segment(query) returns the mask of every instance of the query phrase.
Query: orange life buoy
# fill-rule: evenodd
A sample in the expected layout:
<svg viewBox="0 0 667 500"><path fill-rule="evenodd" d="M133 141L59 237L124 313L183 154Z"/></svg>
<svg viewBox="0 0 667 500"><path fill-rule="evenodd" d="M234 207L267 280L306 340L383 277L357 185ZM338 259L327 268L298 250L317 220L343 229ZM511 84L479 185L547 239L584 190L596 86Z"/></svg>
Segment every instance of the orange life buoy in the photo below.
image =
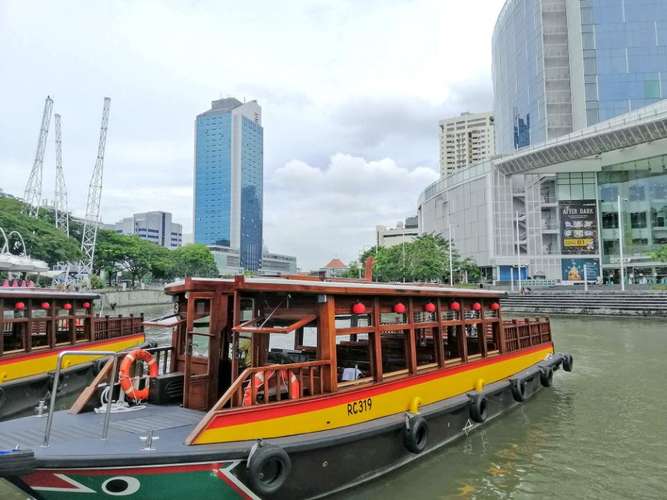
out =
<svg viewBox="0 0 667 500"><path fill-rule="evenodd" d="M279 374L281 383L286 384L288 383L288 389L289 399L299 399L300 395L300 387L299 382L294 373L291 370L288 377L288 370L280 370ZM242 406L248 406L252 405L251 394L251 384L255 385L255 394L264 384L265 377L263 371L255 374L246 388L244 394ZM274 373L273 369L266 372L266 378L270 378Z"/></svg>
<svg viewBox="0 0 667 500"><path fill-rule="evenodd" d="M134 387L130 374L130 370L135 360L139 360L147 362L149 367L149 378L155 378L158 374L158 365L154 357L148 351L141 349L135 349L125 356L121 364L119 372L119 379L120 385L126 395L132 398L136 401L143 400L147 400L149 395L149 388L148 384L142 389L138 389Z"/></svg>

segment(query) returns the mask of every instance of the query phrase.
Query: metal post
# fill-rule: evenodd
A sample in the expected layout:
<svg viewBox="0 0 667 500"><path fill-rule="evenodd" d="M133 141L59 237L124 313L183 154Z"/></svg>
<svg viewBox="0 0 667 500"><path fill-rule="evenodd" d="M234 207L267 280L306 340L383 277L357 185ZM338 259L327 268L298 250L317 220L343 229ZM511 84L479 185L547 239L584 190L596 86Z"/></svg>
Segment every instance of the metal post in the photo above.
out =
<svg viewBox="0 0 667 500"><path fill-rule="evenodd" d="M520 245L519 222L519 213L520 212L516 211L516 221L517 237L516 242L517 240L517 257L518 279L518 287L520 293L522 289L521 276L520 250Z"/></svg>
<svg viewBox="0 0 667 500"><path fill-rule="evenodd" d="M624 266L623 243L623 226L622 221L621 198L619 194L617 199L618 205L618 217L619 239L619 246L620 268L620 272L621 290L625 292L625 277Z"/></svg>
<svg viewBox="0 0 667 500"><path fill-rule="evenodd" d="M451 220L450 218L449 225L449 249L448 247L449 255L449 264L450 282L450 286L454 287L453 286L453 270L452 249L452 231Z"/></svg>
<svg viewBox="0 0 667 500"><path fill-rule="evenodd" d="M584 270L583 268L584 274L584 280L585 292L588 292L588 279L587 266L588 265L584 264Z"/></svg>

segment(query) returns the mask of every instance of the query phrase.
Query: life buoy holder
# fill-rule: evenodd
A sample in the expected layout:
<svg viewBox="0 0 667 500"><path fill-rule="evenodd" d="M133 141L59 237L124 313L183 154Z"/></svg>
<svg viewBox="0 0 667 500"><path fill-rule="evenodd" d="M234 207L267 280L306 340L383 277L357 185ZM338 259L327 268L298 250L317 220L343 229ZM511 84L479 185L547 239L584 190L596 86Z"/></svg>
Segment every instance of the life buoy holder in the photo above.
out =
<svg viewBox="0 0 667 500"><path fill-rule="evenodd" d="M299 399L300 395L300 384L293 371L285 370L280 370L278 376L280 379L280 384L288 384L288 389L289 399ZM255 374L245 389L242 406L252 406L252 389L251 385L254 385L256 394L262 389L265 379L265 371L262 371ZM270 379L274 375L275 371L269 369L266 373L266 378ZM265 400L268 400L268 395L265 395Z"/></svg>
<svg viewBox="0 0 667 500"><path fill-rule="evenodd" d="M155 378L158 374L158 365L154 357L147 351L143 349L135 349L126 355L122 361L119 372L119 379L120 385L127 396L137 401L144 401L148 399L149 393L149 386L147 383L143 389L135 388L130 374L130 370L135 360L140 360L148 363L149 371L149 378Z"/></svg>

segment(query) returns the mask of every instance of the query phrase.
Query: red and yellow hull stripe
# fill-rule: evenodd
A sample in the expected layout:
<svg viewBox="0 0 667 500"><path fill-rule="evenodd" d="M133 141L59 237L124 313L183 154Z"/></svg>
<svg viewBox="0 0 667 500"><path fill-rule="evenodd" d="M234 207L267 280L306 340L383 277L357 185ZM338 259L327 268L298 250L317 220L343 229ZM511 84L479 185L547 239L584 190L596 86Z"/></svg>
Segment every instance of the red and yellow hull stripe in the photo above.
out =
<svg viewBox="0 0 667 500"><path fill-rule="evenodd" d="M90 350L98 350L119 352L144 343L144 333L124 337L75 345L66 345L47 350L37 350L27 353L0 358L0 383L38 375L54 371L56 367L58 354L62 351L69 350L83 351ZM63 367L65 368L92 361L101 356L86 356L66 357L63 361Z"/></svg>
<svg viewBox="0 0 667 500"><path fill-rule="evenodd" d="M469 363L363 388L312 399L223 411L213 415L208 423L193 440L193 444L206 444L279 437L315 432L348 426L407 411L418 404L427 405L466 393L485 384L490 384L512 376L543 360L553 352L553 344L547 343L520 351L474 361Z"/></svg>

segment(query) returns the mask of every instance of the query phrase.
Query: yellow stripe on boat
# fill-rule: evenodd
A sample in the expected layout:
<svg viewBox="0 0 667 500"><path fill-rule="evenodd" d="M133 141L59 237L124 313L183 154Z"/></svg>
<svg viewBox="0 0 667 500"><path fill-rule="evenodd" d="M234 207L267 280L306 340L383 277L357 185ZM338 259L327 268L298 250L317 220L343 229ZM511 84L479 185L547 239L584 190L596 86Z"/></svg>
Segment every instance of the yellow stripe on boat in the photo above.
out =
<svg viewBox="0 0 667 500"><path fill-rule="evenodd" d="M194 439L193 444L206 444L280 437L339 428L407 411L415 404L415 398L419 398L422 404L430 404L472 391L480 385L480 379L488 384L505 379L534 365L553 353L553 344L543 344L533 348L485 359L356 390L339 392L334 395L317 398L223 411L213 415L207 426Z"/></svg>
<svg viewBox="0 0 667 500"><path fill-rule="evenodd" d="M56 349L42 350L36 350L0 360L0 383L50 372L55 370L59 352L67 350L75 350L79 351L94 350L112 351L117 352L137 346L144 342L144 333L84 344L60 346ZM63 361L63 367L66 368L91 361L101 357L92 355L90 356L78 356L66 357Z"/></svg>

